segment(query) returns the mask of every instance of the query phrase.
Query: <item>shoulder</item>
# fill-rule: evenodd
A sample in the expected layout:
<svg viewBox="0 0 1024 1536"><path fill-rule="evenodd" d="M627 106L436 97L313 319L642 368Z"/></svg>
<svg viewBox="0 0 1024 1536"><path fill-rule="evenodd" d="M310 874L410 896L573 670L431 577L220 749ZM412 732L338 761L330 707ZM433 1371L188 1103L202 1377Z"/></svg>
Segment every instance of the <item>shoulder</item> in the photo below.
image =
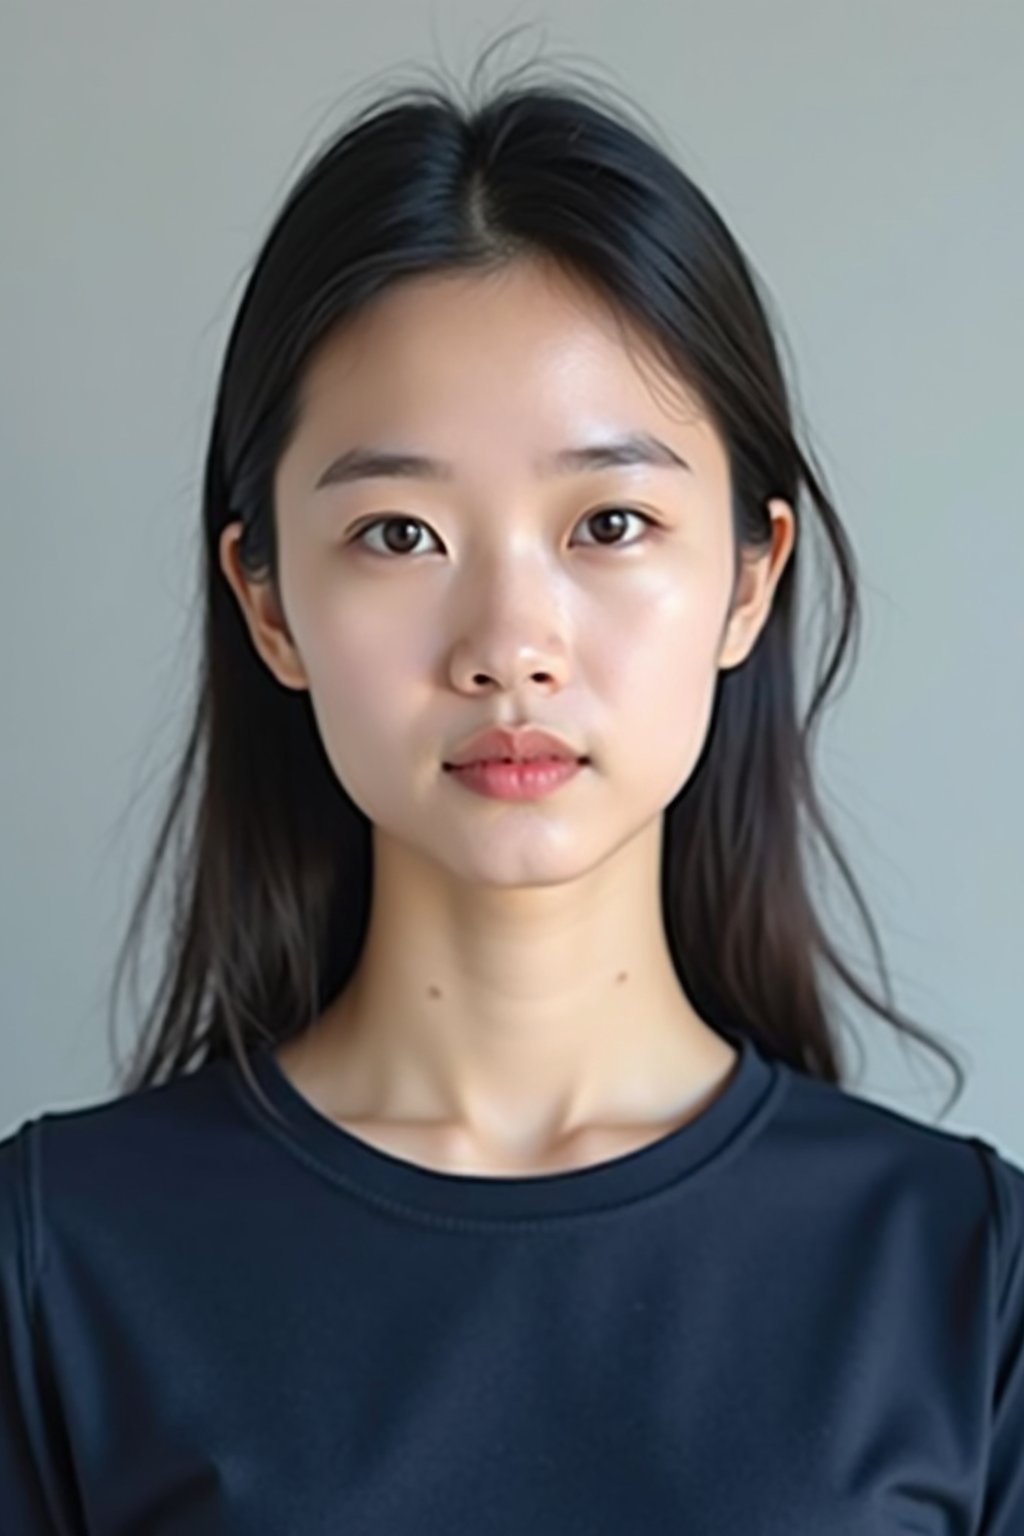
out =
<svg viewBox="0 0 1024 1536"><path fill-rule="evenodd" d="M983 1231L997 1253L1001 1273L1011 1275L1024 1253L1024 1168L1011 1154L977 1133L938 1125L862 1095L851 1088L812 1078L786 1068L788 1087L776 1130L811 1170L811 1175L833 1199L858 1190L872 1195L881 1210L892 1205L916 1209L934 1230L967 1236Z"/></svg>
<svg viewBox="0 0 1024 1536"><path fill-rule="evenodd" d="M220 1147L227 1146L245 1125L228 1082L229 1064L219 1060L156 1085L83 1106L45 1111L25 1120L0 1138L0 1254L21 1248L28 1271L39 1270L43 1224L62 1223L70 1231L87 1229L103 1216L130 1223L133 1211L151 1211L153 1203L182 1190L201 1188L207 1170L216 1165Z"/></svg>
<svg viewBox="0 0 1024 1536"><path fill-rule="evenodd" d="M0 1140L0 1315L9 1318L15 1305L29 1312L39 1266L35 1136L39 1119L25 1122Z"/></svg>
<svg viewBox="0 0 1024 1536"><path fill-rule="evenodd" d="M981 1137L971 1137L972 1142L978 1150L984 1167L989 1191L993 1238L998 1257L998 1275L997 1308L1001 1314L1016 1306L1021 1312L1024 1325L1024 1167L1009 1158L999 1149Z"/></svg>

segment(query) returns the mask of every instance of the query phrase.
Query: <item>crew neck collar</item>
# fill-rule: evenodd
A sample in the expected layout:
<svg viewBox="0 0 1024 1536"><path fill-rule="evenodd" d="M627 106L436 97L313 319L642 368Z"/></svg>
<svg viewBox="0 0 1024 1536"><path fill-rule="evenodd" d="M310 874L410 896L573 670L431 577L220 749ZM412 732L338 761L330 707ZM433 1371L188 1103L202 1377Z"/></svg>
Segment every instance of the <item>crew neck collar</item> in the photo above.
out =
<svg viewBox="0 0 1024 1536"><path fill-rule="evenodd" d="M722 1028L718 1030L738 1052L729 1077L709 1105L694 1118L646 1145L620 1156L568 1170L532 1175L480 1175L436 1170L381 1150L321 1113L290 1080L266 1043L258 1043L250 1052L254 1074L273 1105L282 1113L283 1124L269 1117L232 1061L232 1082L265 1129L273 1131L339 1181L365 1197L414 1214L487 1223L517 1222L601 1213L645 1199L704 1175L743 1147L775 1107L787 1080L782 1065L749 1037Z"/></svg>

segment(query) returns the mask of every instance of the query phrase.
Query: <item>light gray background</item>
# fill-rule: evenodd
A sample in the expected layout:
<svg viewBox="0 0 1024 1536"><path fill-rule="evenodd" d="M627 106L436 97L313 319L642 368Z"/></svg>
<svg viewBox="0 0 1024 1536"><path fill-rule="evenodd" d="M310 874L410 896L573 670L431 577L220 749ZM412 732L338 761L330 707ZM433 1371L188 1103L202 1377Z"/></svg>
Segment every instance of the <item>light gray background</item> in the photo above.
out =
<svg viewBox="0 0 1024 1536"><path fill-rule="evenodd" d="M770 290L796 370L797 409L851 534L862 570L865 629L859 667L821 734L825 800L880 926L900 1006L961 1053L969 1084L943 1126L977 1132L1024 1159L1024 813L1024 521L1021 504L1024 230L1024 7L1016 0L689 0L534 5L219 1L4 0L0 46L2 604L2 952L0 1132L41 1110L97 1102L111 1093L105 1014L110 968L180 735L197 640L194 589L202 460L219 358L249 264L294 174L372 72L389 85L424 61L441 61L463 78L480 45L511 23L536 23L496 61L566 57L611 78L661 124L681 160L731 224ZM927 1052L901 1051L892 1027L848 1006L867 1058L854 1090L930 1121L944 1104L950 1081ZM867 946L848 916L841 930L849 957L867 964Z"/></svg>

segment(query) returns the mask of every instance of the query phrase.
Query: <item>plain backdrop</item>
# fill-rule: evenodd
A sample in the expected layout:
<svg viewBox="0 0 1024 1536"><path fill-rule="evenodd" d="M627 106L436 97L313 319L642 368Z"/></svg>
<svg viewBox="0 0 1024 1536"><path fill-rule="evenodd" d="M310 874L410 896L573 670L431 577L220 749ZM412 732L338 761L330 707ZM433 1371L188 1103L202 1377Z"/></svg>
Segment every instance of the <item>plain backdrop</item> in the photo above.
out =
<svg viewBox="0 0 1024 1536"><path fill-rule="evenodd" d="M435 62L464 79L481 46L515 23L527 29L494 63L565 59L612 81L661 125L679 159L729 221L770 293L792 366L800 431L824 470L860 562L865 625L858 667L821 728L819 764L826 805L879 925L900 1007L960 1053L968 1086L942 1125L977 1132L1024 1160L1024 531L1020 457L1024 434L1024 6L1013 0L678 0L534 5L254 0L2 0L0 48L0 471L2 475L2 755L0 1133L39 1111L96 1102L113 1094L105 1017L113 959L185 724L183 708L197 653L195 593L202 461L223 345L250 263L293 177L373 74L386 86ZM951 1080L929 1052L900 1049L894 1029L851 1001L844 1004L865 1052L853 1090L931 1122L945 1103ZM867 942L838 894L841 940L871 981Z"/></svg>

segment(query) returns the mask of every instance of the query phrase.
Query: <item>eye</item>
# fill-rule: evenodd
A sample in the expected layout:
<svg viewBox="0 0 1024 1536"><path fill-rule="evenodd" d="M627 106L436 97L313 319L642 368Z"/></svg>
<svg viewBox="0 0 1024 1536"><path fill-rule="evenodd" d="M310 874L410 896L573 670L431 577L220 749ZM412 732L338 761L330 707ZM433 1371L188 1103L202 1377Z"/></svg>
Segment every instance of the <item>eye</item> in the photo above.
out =
<svg viewBox="0 0 1024 1536"><path fill-rule="evenodd" d="M396 514L375 519L358 530L349 542L361 544L372 553L388 558L415 552L410 541L415 539L415 529L429 531L421 520L404 515ZM616 547L625 541L613 536L623 525L622 518L634 517L650 528L658 525L651 515L629 507L611 506L588 513L582 520L582 524L599 519L604 520L604 529L613 535L611 539L598 538L597 546ZM402 534L398 548L387 542L383 550L364 542L365 536L379 529L398 529ZM629 541L626 547L639 542L647 536L644 532L639 538Z"/></svg>
<svg viewBox="0 0 1024 1536"><path fill-rule="evenodd" d="M622 519L632 517L638 519L647 527L657 527L656 520L651 516L636 509L622 506L609 506L587 514L582 520L582 524L599 519L606 519L605 529L613 534L622 526ZM646 531L637 538L627 543L639 543L647 536ZM624 541L614 537L611 541L612 548ZM598 544L604 544L609 541L600 538Z"/></svg>

